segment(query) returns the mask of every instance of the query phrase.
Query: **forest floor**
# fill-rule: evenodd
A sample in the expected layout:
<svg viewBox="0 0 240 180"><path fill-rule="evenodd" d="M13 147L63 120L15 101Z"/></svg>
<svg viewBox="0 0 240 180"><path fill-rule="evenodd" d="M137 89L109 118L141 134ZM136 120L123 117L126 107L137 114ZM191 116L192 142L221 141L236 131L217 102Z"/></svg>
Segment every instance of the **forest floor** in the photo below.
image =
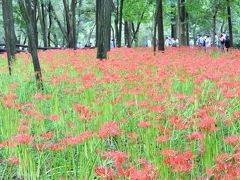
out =
<svg viewBox="0 0 240 180"><path fill-rule="evenodd" d="M128 178L137 180L164 179L206 179L212 177L216 179L236 179L240 177L240 149L239 145L240 135L240 50L233 50L228 54L220 53L214 49L208 52L192 48L168 48L165 53L157 53L155 57L150 48L140 48L132 49L123 48L112 50L109 54L109 59L101 61L95 58L96 50L51 50L39 53L43 74L44 92L37 92L30 55L25 53L19 54L13 68L13 76L8 75L6 55L0 55L0 179L121 179Z"/></svg>

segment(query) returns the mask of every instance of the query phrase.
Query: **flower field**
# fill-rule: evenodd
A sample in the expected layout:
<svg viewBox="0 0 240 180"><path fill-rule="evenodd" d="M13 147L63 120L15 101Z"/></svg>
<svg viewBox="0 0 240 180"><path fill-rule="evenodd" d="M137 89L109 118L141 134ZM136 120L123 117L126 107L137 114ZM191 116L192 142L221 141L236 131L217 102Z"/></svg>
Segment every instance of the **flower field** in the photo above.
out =
<svg viewBox="0 0 240 180"><path fill-rule="evenodd" d="M37 91L36 87L31 59L29 54L19 54L13 68L14 74L9 77L8 72L6 55L0 55L0 179L121 179L144 180L167 179L218 179L235 180L240 179L240 51L234 50L229 54L221 54L215 51L207 52L192 48L168 48L165 53L159 53L154 56L151 49L145 48L132 49L122 48L112 50L109 54L109 59L102 61L95 59L96 50L53 50L39 53L40 61L43 70L44 92Z"/></svg>

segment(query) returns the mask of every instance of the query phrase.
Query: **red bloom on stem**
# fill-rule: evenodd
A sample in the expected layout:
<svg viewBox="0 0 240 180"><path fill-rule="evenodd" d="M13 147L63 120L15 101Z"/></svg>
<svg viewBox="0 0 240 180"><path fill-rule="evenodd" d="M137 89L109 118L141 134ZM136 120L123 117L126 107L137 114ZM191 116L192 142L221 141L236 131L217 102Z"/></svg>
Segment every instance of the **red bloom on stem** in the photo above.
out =
<svg viewBox="0 0 240 180"><path fill-rule="evenodd" d="M103 126L102 124L100 131L99 129L99 133L98 133L100 138L105 138L111 136L117 136L121 134L122 132L122 131L118 129L118 123L116 122L109 122L105 123Z"/></svg>
<svg viewBox="0 0 240 180"><path fill-rule="evenodd" d="M14 137L14 139L17 143L22 144L28 144L34 139L28 134L18 134L18 135Z"/></svg>
<svg viewBox="0 0 240 180"><path fill-rule="evenodd" d="M138 127L145 128L149 128L150 126L149 122L145 121L141 121L143 122L139 122L137 125Z"/></svg>
<svg viewBox="0 0 240 180"><path fill-rule="evenodd" d="M172 151L175 153L170 154L169 152L165 157L164 164L165 164L169 165L174 172L186 172L191 171L192 167L192 160L193 156L191 152L189 151L188 151L184 153L177 153L176 155L176 151Z"/></svg>
<svg viewBox="0 0 240 180"><path fill-rule="evenodd" d="M13 156L8 158L4 160L3 161L3 162L8 163L14 165L19 165L20 163L20 161L18 157L15 157Z"/></svg>
<svg viewBox="0 0 240 180"><path fill-rule="evenodd" d="M216 126L216 119L213 118L209 116L204 116L201 120L197 125L198 128L209 131L213 131L214 132L218 130L218 128Z"/></svg>
<svg viewBox="0 0 240 180"><path fill-rule="evenodd" d="M99 166L100 167L96 167L95 172L96 176L101 176L99 177L105 178L110 180L114 178L114 171L113 169L109 167L105 167Z"/></svg>
<svg viewBox="0 0 240 180"><path fill-rule="evenodd" d="M205 136L205 134L203 133L198 132L194 132L188 135L186 135L186 139L189 141L198 140L203 140Z"/></svg>

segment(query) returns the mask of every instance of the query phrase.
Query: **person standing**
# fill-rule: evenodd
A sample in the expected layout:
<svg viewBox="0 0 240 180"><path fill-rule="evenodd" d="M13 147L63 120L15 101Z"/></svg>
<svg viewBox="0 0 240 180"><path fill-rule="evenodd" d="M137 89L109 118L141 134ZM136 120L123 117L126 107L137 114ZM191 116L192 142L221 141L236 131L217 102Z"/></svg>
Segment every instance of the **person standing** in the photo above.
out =
<svg viewBox="0 0 240 180"><path fill-rule="evenodd" d="M168 37L166 37L165 44L166 47L169 47L170 46L170 42Z"/></svg>
<svg viewBox="0 0 240 180"><path fill-rule="evenodd" d="M224 51L225 45L225 37L223 33L222 33L220 37L220 41L221 51Z"/></svg>
<svg viewBox="0 0 240 180"><path fill-rule="evenodd" d="M230 46L230 41L229 36L226 36L225 43L225 47L227 50L228 53L229 51L229 49L231 45Z"/></svg>
<svg viewBox="0 0 240 180"><path fill-rule="evenodd" d="M215 32L215 40L214 45L217 49L219 45L219 38L217 34Z"/></svg>
<svg viewBox="0 0 240 180"><path fill-rule="evenodd" d="M208 51L211 47L211 39L209 35L206 35L205 44L206 51Z"/></svg>

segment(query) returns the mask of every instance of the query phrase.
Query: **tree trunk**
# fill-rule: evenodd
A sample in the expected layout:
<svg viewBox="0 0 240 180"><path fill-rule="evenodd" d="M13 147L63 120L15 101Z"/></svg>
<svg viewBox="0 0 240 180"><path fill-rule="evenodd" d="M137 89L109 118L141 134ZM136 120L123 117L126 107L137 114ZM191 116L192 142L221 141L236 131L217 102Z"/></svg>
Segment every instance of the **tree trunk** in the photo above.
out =
<svg viewBox="0 0 240 180"><path fill-rule="evenodd" d="M76 0L72 0L71 3L71 10L69 6L69 1L67 0L63 0L64 7L65 11L66 20L67 28L67 40L68 45L66 45L70 48L72 48L76 49L76 16L75 18L76 12Z"/></svg>
<svg viewBox="0 0 240 180"><path fill-rule="evenodd" d="M96 36L97 42L97 48L98 46L97 57L99 59L106 59L107 57L107 52L110 48L111 24L111 5L109 0L97 0L96 9L96 26L97 38Z"/></svg>
<svg viewBox="0 0 240 180"><path fill-rule="evenodd" d="M163 18L163 11L162 0L158 0L157 3L158 1L157 8L158 6L157 11L158 11L157 15L158 31L158 49L159 51L163 51L165 50L164 47L164 33Z"/></svg>
<svg viewBox="0 0 240 180"><path fill-rule="evenodd" d="M29 49L32 57L32 61L33 63L35 76L37 84L37 88L40 90L43 90L43 83L42 78L41 69L38 56L36 43L35 36L36 33L34 31L34 15L32 12L32 1L30 0L23 0L25 1L19 0L18 3L19 1L20 8L26 22L27 26L27 31L29 43Z"/></svg>
<svg viewBox="0 0 240 180"><path fill-rule="evenodd" d="M114 25L115 23L115 29L116 41L117 47L119 43L118 35L119 37L119 0L115 1L117 2L117 4L115 16Z"/></svg>
<svg viewBox="0 0 240 180"><path fill-rule="evenodd" d="M158 14L157 16L158 10L159 9L156 9L154 21L154 28L153 43L153 47L154 55L156 55L157 43L156 39L157 37L157 23L158 25L157 20Z"/></svg>
<svg viewBox="0 0 240 180"><path fill-rule="evenodd" d="M215 13L213 17L213 21L212 34L212 43L215 44L215 40L216 28L216 14L218 13Z"/></svg>
<svg viewBox="0 0 240 180"><path fill-rule="evenodd" d="M123 16L123 7L124 3L123 5L124 0L120 0L120 10L119 25L119 30L118 28L119 31L117 35L117 43L118 41L117 45L120 49L121 45L122 34L122 30Z"/></svg>
<svg viewBox="0 0 240 180"><path fill-rule="evenodd" d="M177 34L176 30L177 32L176 23L176 8L175 3L172 3L171 6L172 9L171 14L171 37L175 39L177 38Z"/></svg>
<svg viewBox="0 0 240 180"><path fill-rule="evenodd" d="M48 33L48 38L47 36L48 42L48 47L51 47L51 34L52 20L52 10L53 10L52 6L51 1L49 1L48 6L48 16L49 20Z"/></svg>
<svg viewBox="0 0 240 180"><path fill-rule="evenodd" d="M46 9L44 2L41 0L39 4L38 2L38 8L40 23L41 25L42 35L44 46L44 47L48 47L47 35L46 22L46 18L45 7Z"/></svg>
<svg viewBox="0 0 240 180"><path fill-rule="evenodd" d="M31 10L30 8L33 17L32 21L34 33L34 37L36 45L37 48L38 46L38 35L37 20L38 22L37 15L37 10L38 0L32 0L31 3Z"/></svg>
<svg viewBox="0 0 240 180"><path fill-rule="evenodd" d="M187 42L186 25L186 15L185 4L185 0L178 0L178 30L179 38L179 42L181 46L187 46Z"/></svg>
<svg viewBox="0 0 240 180"><path fill-rule="evenodd" d="M233 47L233 36L232 25L231 10L231 4L230 0L227 0L228 6L227 6L228 20L229 31L230 39L230 46Z"/></svg>
<svg viewBox="0 0 240 180"><path fill-rule="evenodd" d="M187 42L187 46L189 46L190 37L189 36L189 24L188 17L188 13L186 13L186 30L187 40L186 38Z"/></svg>
<svg viewBox="0 0 240 180"><path fill-rule="evenodd" d="M11 76L12 72L12 62L13 62L15 58L16 48L16 42L14 26L13 12L12 5L12 0L2 0L2 4L3 18L5 34L5 40L7 52L8 62L9 73Z"/></svg>
<svg viewBox="0 0 240 180"><path fill-rule="evenodd" d="M131 34L130 33L129 22L125 21L124 25L125 37L125 45L129 48L133 47L132 46L131 41L131 36L130 38Z"/></svg>

